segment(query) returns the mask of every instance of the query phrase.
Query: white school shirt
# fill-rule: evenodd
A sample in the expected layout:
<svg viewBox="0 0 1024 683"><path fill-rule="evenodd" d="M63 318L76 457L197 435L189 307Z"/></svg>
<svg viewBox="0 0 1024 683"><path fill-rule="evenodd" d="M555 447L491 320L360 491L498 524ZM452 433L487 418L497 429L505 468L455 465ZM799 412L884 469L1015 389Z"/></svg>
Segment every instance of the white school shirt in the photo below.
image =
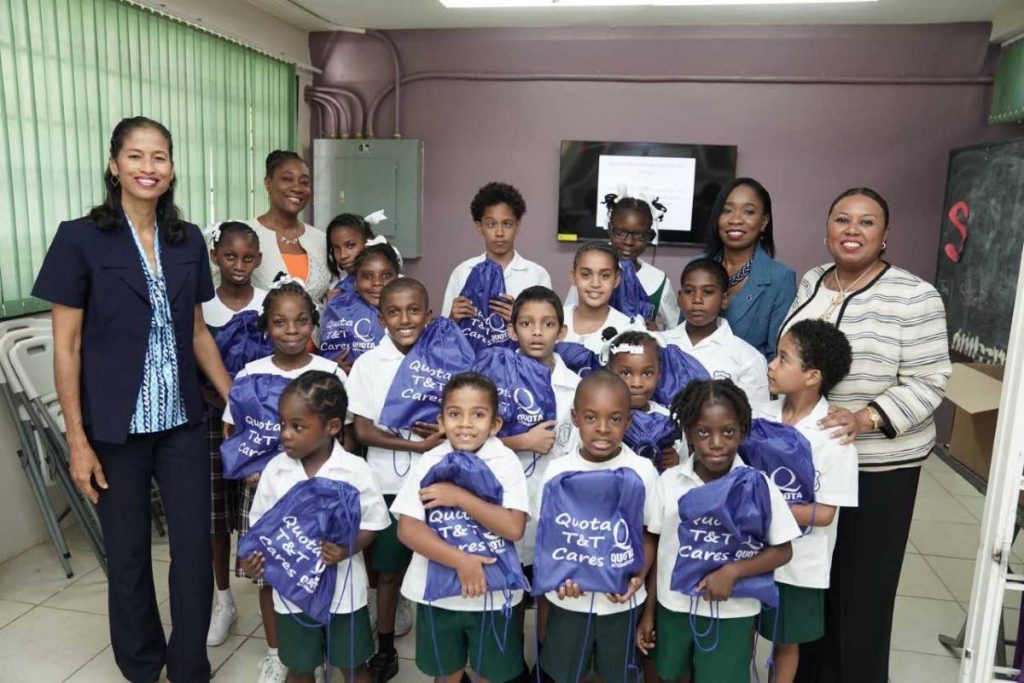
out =
<svg viewBox="0 0 1024 683"><path fill-rule="evenodd" d="M810 442L815 475L815 502L840 507L856 507L858 503L858 459L856 447L852 444L844 445L829 435L829 431L818 427L817 422L826 416L829 408L826 398L821 398L812 411L794 426ZM811 588L825 589L829 587L831 561L836 539L839 514L838 509L832 523L825 527L814 527L810 533L792 541L793 556L788 564L775 570L776 582ZM761 405L754 415L781 423L784 398Z"/></svg>
<svg viewBox="0 0 1024 683"><path fill-rule="evenodd" d="M307 371L316 370L332 373L338 377L347 388L347 378L344 372L337 363L321 356L311 354L310 360L306 365L296 369L286 371L278 367L273 361L273 356L269 356L247 363L237 375L235 381L247 376L264 374L277 375L290 380L300 376ZM225 424L234 424L230 411L230 402L225 407L222 419ZM352 421L346 418L346 424Z"/></svg>
<svg viewBox="0 0 1024 683"><path fill-rule="evenodd" d="M645 494L643 513L643 524L647 530L658 516L661 506L657 486L658 474L652 462L635 454L628 446L622 444L620 453L609 460L602 462L593 462L583 458L578 450L552 461L545 470L543 485L564 472L612 470L623 468L629 468L636 472L644 484ZM557 591L549 591L545 596L554 605L573 612L589 613L591 609L591 597L589 593L577 598L566 598L559 600ZM600 616L628 611L631 607L630 603L614 603L603 594L593 595L593 614ZM533 516L539 516L543 500L543 486L533 503ZM634 606L643 604L647 595L646 589L643 585L635 594Z"/></svg>
<svg viewBox="0 0 1024 683"><path fill-rule="evenodd" d="M529 502L525 477L514 452L506 447L495 437L490 437L475 454L489 467L502 488L501 506L529 514ZM415 552L403 580L400 593L407 599L419 604L430 604L446 610L476 612L500 609L506 603L502 590L490 591L489 595L470 598L455 596L436 600L430 603L424 599L429 562L428 558ZM404 482L390 509L394 516L404 515L425 522L427 513L419 496L420 482L430 469L454 449L449 441L444 443L426 453L416 462L410 475ZM511 606L517 605L522 599L523 590L511 591Z"/></svg>
<svg viewBox="0 0 1024 683"><path fill-rule="evenodd" d="M554 391L556 411L555 441L549 454L541 454L530 451L520 451L516 452L525 474L528 488L529 500L534 500L539 493L545 470L551 461L566 454L574 439L575 428L572 424L571 415L576 389L581 379L578 375L570 370L559 356L554 354L555 366L551 374L551 384ZM533 561L537 523L532 515L527 524L523 539L515 545L522 565L531 565Z"/></svg>
<svg viewBox="0 0 1024 683"><path fill-rule="evenodd" d="M713 379L730 379L745 392L751 405L758 405L770 401L767 373L767 362L763 354L741 338L733 334L728 322L722 318L717 318L717 330L694 346L687 332L685 322L669 330L659 333L666 344L675 344L694 357L705 367Z"/></svg>
<svg viewBox="0 0 1024 683"><path fill-rule="evenodd" d="M689 491L705 484L694 471L694 457L690 456L678 465L663 472L658 482L659 496L662 508L654 524L648 530L659 535L657 562L657 600L660 605L673 612L690 614L692 602L699 616L712 617L711 602L671 590L671 577L680 549L678 530L680 523L678 508L679 499ZM768 545L779 545L797 538L801 533L782 494L766 476L769 487L772 517L767 539ZM755 598L732 597L717 603L714 616L725 618L736 618L758 615L761 610L761 602ZM730 471L746 466L737 455L733 461Z"/></svg>
<svg viewBox="0 0 1024 683"><path fill-rule="evenodd" d="M227 306L216 292L214 298L201 304L204 321L207 326L219 329L224 326L237 314L244 311L254 311L261 314L263 302L267 294L267 290L253 287L253 295L249 302L237 311Z"/></svg>
<svg viewBox="0 0 1024 683"><path fill-rule="evenodd" d="M314 476L348 483L359 491L361 517L359 529L378 531L389 527L390 518L381 493L365 462L360 458L348 452L336 441L330 456ZM273 458L264 469L255 493L249 515L250 524L254 525L267 511L295 485L308 479L301 462L282 453ZM331 613L336 614L348 614L367 605L367 576L362 551L354 557L338 563L336 584L331 603ZM273 590L274 611L281 614L300 612L299 608L283 598ZM351 574L347 573L351 562Z"/></svg>
<svg viewBox="0 0 1024 683"><path fill-rule="evenodd" d="M386 432L393 432L379 422L391 385L406 356L394 344L389 334L385 334L378 346L358 357L353 364L346 388L349 396L349 412L372 421L376 427ZM369 445L367 452L367 461L385 495L394 495L398 493L419 455L408 451L397 451ZM406 440L421 441L421 437L404 428L398 432L397 436Z"/></svg>
<svg viewBox="0 0 1024 683"><path fill-rule="evenodd" d="M508 266L503 269L503 275L506 289L505 293L514 298L526 288L537 285L551 288L551 279L547 270L542 266L521 256L518 252L514 250L513 257ZM481 254L464 261L454 268L448 281L444 295L442 309L442 316L446 317L450 315L454 299L460 296L463 288L473 267L480 263L486 258L486 254Z"/></svg>
<svg viewBox="0 0 1024 683"><path fill-rule="evenodd" d="M659 306L655 319L662 330L667 330L677 325L680 318L680 312L676 295L670 281L665 272L639 257L636 273L639 281L648 297L653 296L661 287L662 291ZM578 293L576 288L573 284L568 292L564 304L571 305L578 303Z"/></svg>
<svg viewBox="0 0 1024 683"><path fill-rule="evenodd" d="M573 342L581 344L596 354L600 354L602 349L606 342L602 337L603 331L609 327L614 328L618 334L628 330L646 330L642 321L632 319L616 309L610 306L605 320L594 332L586 334L579 334L574 329L574 312L577 305L565 305L564 310L564 316L566 332L563 342Z"/></svg>

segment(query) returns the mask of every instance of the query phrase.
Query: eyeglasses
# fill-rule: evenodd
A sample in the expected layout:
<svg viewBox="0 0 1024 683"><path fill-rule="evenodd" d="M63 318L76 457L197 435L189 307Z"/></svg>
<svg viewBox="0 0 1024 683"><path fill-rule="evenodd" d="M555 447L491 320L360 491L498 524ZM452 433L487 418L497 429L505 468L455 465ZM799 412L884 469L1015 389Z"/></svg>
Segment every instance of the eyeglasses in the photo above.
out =
<svg viewBox="0 0 1024 683"><path fill-rule="evenodd" d="M481 222L482 227L489 230L492 230L500 226L502 228L506 230L511 230L517 227L519 221L509 220L505 220L500 222L492 219L489 219Z"/></svg>
<svg viewBox="0 0 1024 683"><path fill-rule="evenodd" d="M623 241L646 242L649 238L649 231L634 231L617 228L610 228L609 233L612 238L618 239Z"/></svg>

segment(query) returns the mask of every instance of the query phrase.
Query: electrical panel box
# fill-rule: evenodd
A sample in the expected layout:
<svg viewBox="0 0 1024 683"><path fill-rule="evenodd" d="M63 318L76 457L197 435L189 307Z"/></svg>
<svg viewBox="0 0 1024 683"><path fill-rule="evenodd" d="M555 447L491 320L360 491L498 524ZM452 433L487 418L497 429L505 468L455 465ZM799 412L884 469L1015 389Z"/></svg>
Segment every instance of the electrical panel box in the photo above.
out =
<svg viewBox="0 0 1024 683"><path fill-rule="evenodd" d="M374 233L384 235L400 251L403 258L417 258L421 255L420 240L423 152L422 141L412 139L392 140L363 140L317 139L313 141L314 169L314 225L324 230L332 218L340 213L353 213L363 217L381 209L388 219L373 227Z"/></svg>

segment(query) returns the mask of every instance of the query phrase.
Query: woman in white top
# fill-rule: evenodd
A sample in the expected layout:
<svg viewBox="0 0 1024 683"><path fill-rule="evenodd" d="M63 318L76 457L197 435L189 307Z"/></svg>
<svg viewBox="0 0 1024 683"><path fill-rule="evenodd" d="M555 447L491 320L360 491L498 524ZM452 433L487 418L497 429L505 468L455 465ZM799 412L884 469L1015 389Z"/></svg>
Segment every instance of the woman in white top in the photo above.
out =
<svg viewBox="0 0 1024 683"><path fill-rule="evenodd" d="M262 262L253 274L252 281L254 286L268 290L278 275L283 273L302 280L315 303L320 304L328 289L331 277L327 264L325 233L305 223L299 217L311 198L312 190L310 171L304 160L294 152L275 150L266 159L265 185L271 205L265 213L247 221L259 238L262 249Z"/></svg>

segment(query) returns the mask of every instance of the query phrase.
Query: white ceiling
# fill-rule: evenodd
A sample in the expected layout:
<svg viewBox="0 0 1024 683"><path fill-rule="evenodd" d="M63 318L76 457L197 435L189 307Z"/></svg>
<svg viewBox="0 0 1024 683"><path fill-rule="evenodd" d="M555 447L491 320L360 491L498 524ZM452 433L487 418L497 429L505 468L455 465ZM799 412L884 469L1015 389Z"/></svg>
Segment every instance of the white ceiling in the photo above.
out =
<svg viewBox="0 0 1024 683"><path fill-rule="evenodd" d="M465 28L524 26L635 25L639 26L709 24L945 23L949 22L990 21L994 23L993 38L1004 38L1024 28L1024 4L1019 0L883 0L862 3L764 6L618 7L572 7L493 9L447 9L437 0L245 0L290 24L309 31L332 30L342 27L390 29Z"/></svg>

